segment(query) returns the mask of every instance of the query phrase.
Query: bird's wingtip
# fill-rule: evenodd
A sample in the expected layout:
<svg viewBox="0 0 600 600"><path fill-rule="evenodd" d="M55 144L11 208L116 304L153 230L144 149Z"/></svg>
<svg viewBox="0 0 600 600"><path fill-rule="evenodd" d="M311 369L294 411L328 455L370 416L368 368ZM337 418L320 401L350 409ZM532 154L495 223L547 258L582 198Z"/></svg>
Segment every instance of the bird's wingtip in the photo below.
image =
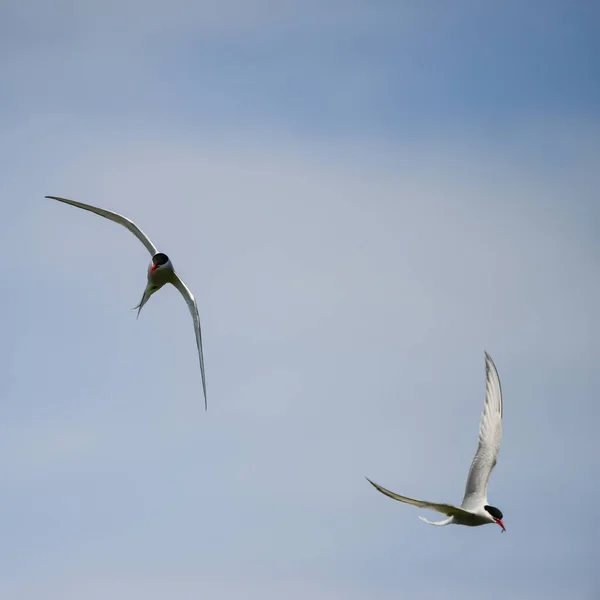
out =
<svg viewBox="0 0 600 600"><path fill-rule="evenodd" d="M486 351L484 351L485 357L486 366L491 366L495 371L496 369L495 363L490 354Z"/></svg>

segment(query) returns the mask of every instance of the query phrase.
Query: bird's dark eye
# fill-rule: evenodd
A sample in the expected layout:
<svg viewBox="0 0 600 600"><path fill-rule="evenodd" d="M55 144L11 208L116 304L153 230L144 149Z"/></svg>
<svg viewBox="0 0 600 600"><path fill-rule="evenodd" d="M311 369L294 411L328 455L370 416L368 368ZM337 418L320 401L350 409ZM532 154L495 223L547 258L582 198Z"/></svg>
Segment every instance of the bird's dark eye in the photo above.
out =
<svg viewBox="0 0 600 600"><path fill-rule="evenodd" d="M485 505L487 506L484 506L485 509L493 518L502 520L503 518L503 514L498 508L491 506Z"/></svg>
<svg viewBox="0 0 600 600"><path fill-rule="evenodd" d="M169 261L169 259L167 255L163 253L158 253L153 256L152 261L156 266L161 266L165 264Z"/></svg>

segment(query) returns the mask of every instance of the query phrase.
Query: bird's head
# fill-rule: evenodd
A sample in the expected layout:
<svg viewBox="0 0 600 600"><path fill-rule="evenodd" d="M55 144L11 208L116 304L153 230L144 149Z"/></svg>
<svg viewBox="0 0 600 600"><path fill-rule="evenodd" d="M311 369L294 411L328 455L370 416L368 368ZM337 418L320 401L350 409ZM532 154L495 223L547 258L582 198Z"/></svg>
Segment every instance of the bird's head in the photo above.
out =
<svg viewBox="0 0 600 600"><path fill-rule="evenodd" d="M497 508L492 506L486 505L484 508L489 515L490 515L491 519L501 527L503 532L507 531L506 530L502 521L503 517L503 513Z"/></svg>
<svg viewBox="0 0 600 600"><path fill-rule="evenodd" d="M171 262L169 258L166 254L162 253L156 253L152 258L151 263L149 269L149 275L159 271L173 270Z"/></svg>

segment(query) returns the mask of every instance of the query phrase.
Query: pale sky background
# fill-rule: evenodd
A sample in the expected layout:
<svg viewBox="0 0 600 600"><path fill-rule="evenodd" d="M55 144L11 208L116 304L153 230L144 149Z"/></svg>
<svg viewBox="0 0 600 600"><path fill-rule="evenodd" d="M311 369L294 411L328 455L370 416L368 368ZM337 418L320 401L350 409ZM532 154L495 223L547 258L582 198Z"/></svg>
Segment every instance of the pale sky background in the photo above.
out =
<svg viewBox="0 0 600 600"><path fill-rule="evenodd" d="M3 263L0 430L0 597L4 600L207 600L590 599L599 598L598 542L600 374L598 368L600 285L600 5L594 1L498 2L255 0L186 1L4 0L0 3L0 138ZM394 491L436 501L461 502L484 399L484 349L491 353L499 370L505 399L504 437L488 500L505 513L506 535L497 526L432 528L417 519L423 512L383 497L364 480L366 475ZM61 195L121 212L136 221L168 255L198 300L203 328L209 411L204 411L192 324L186 305L173 287L154 295L137 320L132 311L144 288L149 255L128 231L96 216L43 198L45 194Z"/></svg>

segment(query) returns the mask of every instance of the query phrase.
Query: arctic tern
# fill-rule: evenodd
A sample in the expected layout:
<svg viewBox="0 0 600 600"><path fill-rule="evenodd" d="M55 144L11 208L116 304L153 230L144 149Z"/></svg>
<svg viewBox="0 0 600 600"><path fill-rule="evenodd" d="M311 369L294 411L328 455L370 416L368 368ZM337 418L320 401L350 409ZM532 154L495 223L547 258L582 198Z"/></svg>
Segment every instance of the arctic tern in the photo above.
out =
<svg viewBox="0 0 600 600"><path fill-rule="evenodd" d="M463 500L460 507L448 504L434 503L415 499L394 493L366 478L377 490L395 500L441 513L449 518L436 522L429 521L423 517L418 517L430 525L443 526L451 524L474 526L495 523L502 527L502 532L506 531L503 522L503 513L497 508L488 504L487 495L488 482L492 471L496 464L502 433L502 421L503 411L502 392L498 373L494 363L486 351L485 355L486 377L486 397L480 424L478 447L470 468Z"/></svg>
<svg viewBox="0 0 600 600"><path fill-rule="evenodd" d="M149 252L152 258L147 271L147 284L139 304L135 307L138 317L141 310L153 294L169 282L176 287L186 301L193 320L197 347L198 351L205 405L205 411L207 407L207 400L200 320L197 306L194 296L176 272L168 256L159 251L147 235L132 221L117 213L79 202L60 197L46 196L48 198L92 212L124 226L139 239Z"/></svg>

